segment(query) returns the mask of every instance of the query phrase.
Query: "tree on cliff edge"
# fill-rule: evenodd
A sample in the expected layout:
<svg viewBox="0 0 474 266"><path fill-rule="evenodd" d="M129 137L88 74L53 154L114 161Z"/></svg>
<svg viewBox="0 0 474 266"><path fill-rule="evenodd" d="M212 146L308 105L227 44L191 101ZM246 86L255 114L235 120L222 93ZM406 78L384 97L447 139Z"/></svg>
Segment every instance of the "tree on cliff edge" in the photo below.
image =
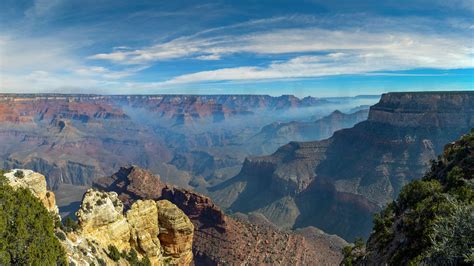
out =
<svg viewBox="0 0 474 266"><path fill-rule="evenodd" d="M3 171L0 171L0 265L67 265L64 251L60 243L54 234L54 223L52 217L37 198L27 189L19 188L15 190L6 183L3 175Z"/></svg>

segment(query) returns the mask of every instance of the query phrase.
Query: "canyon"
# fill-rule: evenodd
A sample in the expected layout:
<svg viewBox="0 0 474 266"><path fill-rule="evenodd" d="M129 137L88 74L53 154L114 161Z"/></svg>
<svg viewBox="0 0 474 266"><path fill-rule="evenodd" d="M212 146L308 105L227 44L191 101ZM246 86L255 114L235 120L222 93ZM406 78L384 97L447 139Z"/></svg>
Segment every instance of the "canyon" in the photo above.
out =
<svg viewBox="0 0 474 266"><path fill-rule="evenodd" d="M474 92L421 92L419 93L390 93L382 95L381 101L370 108L368 120L358 123L354 127L338 131L330 138L321 141L299 142L291 142L281 147L271 155L260 157L250 157L246 159L238 175L209 189L211 196L218 205L232 212L250 213L255 212L262 214L270 221L283 228L299 228L309 226L315 226L329 233L340 235L349 241L359 236L368 237L372 226L372 214L395 198L404 184L422 175L446 144L469 132L474 125Z"/></svg>
<svg viewBox="0 0 474 266"><path fill-rule="evenodd" d="M359 236L368 237L372 229L372 216L396 198L404 185L422 175L447 143L454 141L474 127L474 92L383 93L382 97L316 98L297 98L293 96L225 95L194 96L186 95L111 96L89 95L0 95L0 157L5 169L28 168L20 180L12 172L5 174L12 186L29 187L48 210L56 215L76 217L79 229L64 233L66 240L62 241L70 260L79 263L100 263L97 258L113 264L107 250L112 242L117 249L128 252L135 250L139 259L148 259L153 265L172 264L216 265L221 264L279 264L304 265L313 263L327 265L338 264L342 259L342 248ZM368 110L364 103L380 100Z"/></svg>
<svg viewBox="0 0 474 266"><path fill-rule="evenodd" d="M76 207L83 194L96 178L111 175L121 166L129 164L138 165L162 176L163 180L181 187L207 193L207 188L220 183L234 176L240 171L241 165L247 156L273 152L281 143L282 139L271 142L260 132L265 126L274 123L291 123L292 127L297 124L315 124L314 128L320 128L321 133L303 130L306 126L295 126L294 140L305 138L319 139L343 127L349 127L364 117L353 120L352 115L344 116L332 114L332 119L319 121L321 117L328 115L336 108L349 112L351 108L377 100L377 97L333 98L329 99L308 97L302 99L289 95L275 97L263 95L90 95L56 94L0 94L0 166L5 169L26 168L45 174L49 188L56 191L61 209L74 203Z"/></svg>

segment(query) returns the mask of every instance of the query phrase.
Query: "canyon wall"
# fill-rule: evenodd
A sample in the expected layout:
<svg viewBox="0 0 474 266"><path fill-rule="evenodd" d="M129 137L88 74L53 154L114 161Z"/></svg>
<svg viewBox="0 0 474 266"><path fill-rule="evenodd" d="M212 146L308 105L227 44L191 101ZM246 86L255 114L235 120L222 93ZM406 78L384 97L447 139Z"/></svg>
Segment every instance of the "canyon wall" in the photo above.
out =
<svg viewBox="0 0 474 266"><path fill-rule="evenodd" d="M280 227L291 228L314 226L351 240L358 236L366 236L370 233L372 213L378 210L397 196L402 186L415 178L420 177L429 166L430 160L435 159L445 145L474 128L473 111L474 92L428 92L426 93L393 93L383 94L381 101L370 109L368 121L360 122L352 128L338 131L329 139L315 142L293 142L283 146L270 156L248 158L239 174L231 179L210 189L212 197L218 204L235 212L259 212Z"/></svg>

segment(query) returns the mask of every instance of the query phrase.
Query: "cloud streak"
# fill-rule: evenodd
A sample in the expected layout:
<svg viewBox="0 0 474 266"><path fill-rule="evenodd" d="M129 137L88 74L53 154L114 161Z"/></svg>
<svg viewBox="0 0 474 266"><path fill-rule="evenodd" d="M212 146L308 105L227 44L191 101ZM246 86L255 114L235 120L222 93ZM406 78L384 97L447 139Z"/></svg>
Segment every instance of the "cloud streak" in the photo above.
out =
<svg viewBox="0 0 474 266"><path fill-rule="evenodd" d="M400 24L398 30L393 20L381 19L377 26L373 19L354 27L327 29L318 27L286 28L254 31L231 35L223 34L207 36L208 32L226 32L226 28L210 30L190 36L177 38L170 41L134 50L117 50L113 52L93 55L88 59L97 59L108 60L116 64L133 65L148 64L179 59L222 60L231 55L247 54L261 56L282 56L291 58L271 62L266 66L237 66L180 75L158 84L165 85L215 81L252 80L302 78L354 74L364 74L380 71L394 71L424 68L441 69L474 68L474 50L471 35L474 29L465 26L462 31L440 34L432 26L435 22L413 18ZM284 19L272 19L279 22Z"/></svg>

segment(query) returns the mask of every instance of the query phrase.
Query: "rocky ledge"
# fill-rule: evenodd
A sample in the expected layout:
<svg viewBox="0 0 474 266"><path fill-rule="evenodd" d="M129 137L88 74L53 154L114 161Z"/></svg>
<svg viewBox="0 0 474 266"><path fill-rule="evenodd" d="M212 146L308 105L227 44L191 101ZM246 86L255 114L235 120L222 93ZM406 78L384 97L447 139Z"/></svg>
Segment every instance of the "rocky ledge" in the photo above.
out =
<svg viewBox="0 0 474 266"><path fill-rule="evenodd" d="M392 93L383 94L380 101L375 105L370 108L369 121L380 122L396 126L409 127L467 127L474 124L474 92L463 91L461 92L414 92Z"/></svg>

